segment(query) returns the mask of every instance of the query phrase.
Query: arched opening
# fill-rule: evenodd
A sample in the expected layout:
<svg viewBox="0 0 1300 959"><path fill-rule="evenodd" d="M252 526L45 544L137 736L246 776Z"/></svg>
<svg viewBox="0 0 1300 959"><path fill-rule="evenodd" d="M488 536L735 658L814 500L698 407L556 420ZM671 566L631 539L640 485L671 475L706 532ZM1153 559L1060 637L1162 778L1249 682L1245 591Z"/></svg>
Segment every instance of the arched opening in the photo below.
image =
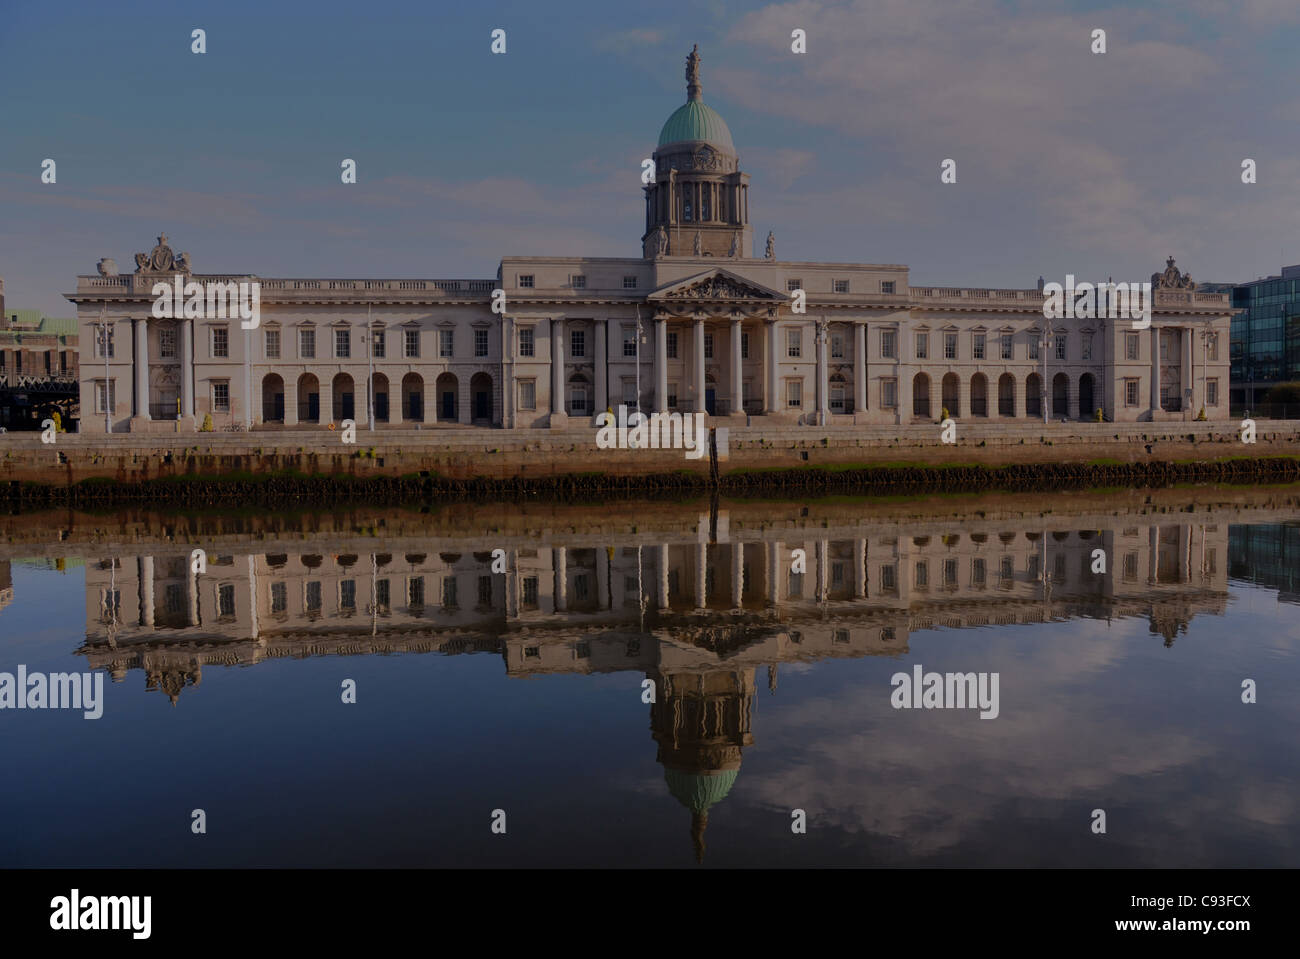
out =
<svg viewBox="0 0 1300 959"><path fill-rule="evenodd" d="M282 378L279 374L271 373L263 377L262 384L262 423L284 423L284 383Z"/></svg>
<svg viewBox="0 0 1300 959"><path fill-rule="evenodd" d="M950 372L943 377L942 384L942 404L950 416L957 419L961 416L960 403L960 381L957 374Z"/></svg>
<svg viewBox="0 0 1300 959"><path fill-rule="evenodd" d="M1004 373L999 377L998 386L998 415L1005 417L1013 417L1015 413L1015 377L1009 373Z"/></svg>
<svg viewBox="0 0 1300 959"><path fill-rule="evenodd" d="M983 373L975 373L971 380L971 416L988 417L987 398L987 379Z"/></svg>
<svg viewBox="0 0 1300 959"><path fill-rule="evenodd" d="M331 414L332 422L339 423L347 419L355 420L355 391L354 382L350 374L344 373L337 373L332 380L332 407Z"/></svg>
<svg viewBox="0 0 1300 959"><path fill-rule="evenodd" d="M922 373L917 373L913 380L913 416L931 417L931 387L929 375Z"/></svg>
<svg viewBox="0 0 1300 959"><path fill-rule="evenodd" d="M474 423L484 425L491 425L494 420L493 387L492 378L486 373L480 372L475 374L471 379L472 418Z"/></svg>
<svg viewBox="0 0 1300 959"><path fill-rule="evenodd" d="M1089 419L1095 417L1096 409L1094 405L1094 383L1092 374L1086 373L1080 377L1079 386L1079 402L1080 418Z"/></svg>
<svg viewBox="0 0 1300 959"><path fill-rule="evenodd" d="M569 414L575 416L584 416L591 415L593 408L593 398L588 378L580 373L573 373L568 382L568 406Z"/></svg>
<svg viewBox="0 0 1300 959"><path fill-rule="evenodd" d="M402 393L402 412L405 421L423 422L423 381L419 374L410 372L403 377L401 385Z"/></svg>
<svg viewBox="0 0 1300 959"><path fill-rule="evenodd" d="M389 406L389 382L386 375L379 373L374 375L372 382L372 403L376 422L388 422L390 417Z"/></svg>
<svg viewBox="0 0 1300 959"><path fill-rule="evenodd" d="M1039 417L1043 414L1042 401L1042 382L1040 376L1036 373L1031 373L1026 379L1026 411L1028 416Z"/></svg>
<svg viewBox="0 0 1300 959"><path fill-rule="evenodd" d="M459 408L458 397L459 391L457 378L453 373L445 372L437 377L435 384L435 393L437 400L437 422L457 422L459 418Z"/></svg>
<svg viewBox="0 0 1300 959"><path fill-rule="evenodd" d="M1053 377L1052 390L1052 416L1057 417L1069 417L1068 396L1069 376L1063 372L1059 372Z"/></svg>
<svg viewBox="0 0 1300 959"><path fill-rule="evenodd" d="M320 423L320 407L319 382L316 376L310 373L305 373L299 377L297 386L298 408L298 418L301 423Z"/></svg>

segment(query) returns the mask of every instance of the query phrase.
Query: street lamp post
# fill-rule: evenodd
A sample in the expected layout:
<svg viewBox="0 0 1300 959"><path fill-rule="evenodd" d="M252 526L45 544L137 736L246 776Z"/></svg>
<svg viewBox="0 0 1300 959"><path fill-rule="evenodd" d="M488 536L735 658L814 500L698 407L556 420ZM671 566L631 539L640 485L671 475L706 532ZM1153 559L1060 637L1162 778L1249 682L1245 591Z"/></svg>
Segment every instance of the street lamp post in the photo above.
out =
<svg viewBox="0 0 1300 959"><path fill-rule="evenodd" d="M1048 353L1052 345L1053 328L1049 319L1045 319L1043 338L1041 344L1043 355L1043 381L1040 391L1043 416L1045 426L1049 421L1048 390Z"/></svg>

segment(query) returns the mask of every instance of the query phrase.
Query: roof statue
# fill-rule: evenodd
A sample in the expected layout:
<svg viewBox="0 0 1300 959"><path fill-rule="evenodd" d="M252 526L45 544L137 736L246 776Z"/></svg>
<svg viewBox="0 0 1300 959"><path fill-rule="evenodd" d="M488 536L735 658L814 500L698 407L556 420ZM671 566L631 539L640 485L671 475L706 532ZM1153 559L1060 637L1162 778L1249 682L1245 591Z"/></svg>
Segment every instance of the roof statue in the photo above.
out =
<svg viewBox="0 0 1300 959"><path fill-rule="evenodd" d="M1163 273L1152 273L1151 283L1154 290L1182 290L1191 291L1195 289L1196 285L1189 274L1183 274L1176 268L1174 257L1170 256L1167 260L1167 266Z"/></svg>
<svg viewBox="0 0 1300 959"><path fill-rule="evenodd" d="M765 259L775 259L774 246L774 233L770 230L766 241Z"/></svg>
<svg viewBox="0 0 1300 959"><path fill-rule="evenodd" d="M694 44L691 52L686 59L686 75L688 95L688 100L700 100L702 95L699 66L701 58L698 53L698 44Z"/></svg>

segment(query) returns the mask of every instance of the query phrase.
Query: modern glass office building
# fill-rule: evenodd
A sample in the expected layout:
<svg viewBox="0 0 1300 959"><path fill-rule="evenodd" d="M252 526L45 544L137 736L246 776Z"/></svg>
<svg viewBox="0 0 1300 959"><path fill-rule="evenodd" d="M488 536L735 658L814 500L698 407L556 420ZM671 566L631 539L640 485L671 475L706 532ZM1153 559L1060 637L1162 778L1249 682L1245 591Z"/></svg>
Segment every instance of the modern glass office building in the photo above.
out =
<svg viewBox="0 0 1300 959"><path fill-rule="evenodd" d="M1234 410L1259 403L1273 384L1300 380L1300 265L1283 267L1282 273L1232 287L1232 305L1237 311L1231 319L1231 373L1230 404Z"/></svg>

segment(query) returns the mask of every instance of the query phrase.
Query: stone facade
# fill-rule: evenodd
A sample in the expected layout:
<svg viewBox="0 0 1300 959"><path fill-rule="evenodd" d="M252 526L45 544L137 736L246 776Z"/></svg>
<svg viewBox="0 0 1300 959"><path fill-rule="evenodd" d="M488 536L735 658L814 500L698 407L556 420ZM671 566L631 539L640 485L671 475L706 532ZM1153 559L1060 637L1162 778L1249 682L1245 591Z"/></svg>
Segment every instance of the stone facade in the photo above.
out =
<svg viewBox="0 0 1300 959"><path fill-rule="evenodd" d="M152 286L177 274L199 283L252 281L252 275L193 274L187 254L174 255L162 236L151 253L136 255L137 273L120 277L101 263L99 275L80 276L73 295L85 342L94 346L81 368L82 429L103 432L106 379L112 430L177 429L212 418L213 427L319 427L349 419L377 428L552 428L591 423L596 413L625 404L651 410L705 411L721 421L882 425L937 422L945 408L954 419L1042 419L1179 420L1228 417L1228 294L1200 292L1172 264L1156 277L1151 327L1138 330L1130 319L1057 319L1047 328L1041 290L913 287L907 266L777 260L771 233L760 258L753 256L747 181L723 119L702 103L697 54L687 61L688 101L665 124L645 191L646 229L638 258L504 257L493 280L261 278L261 326L245 332L237 319L153 319ZM107 367L101 346L101 324L111 332ZM493 290L505 293L505 312L493 311Z"/></svg>

